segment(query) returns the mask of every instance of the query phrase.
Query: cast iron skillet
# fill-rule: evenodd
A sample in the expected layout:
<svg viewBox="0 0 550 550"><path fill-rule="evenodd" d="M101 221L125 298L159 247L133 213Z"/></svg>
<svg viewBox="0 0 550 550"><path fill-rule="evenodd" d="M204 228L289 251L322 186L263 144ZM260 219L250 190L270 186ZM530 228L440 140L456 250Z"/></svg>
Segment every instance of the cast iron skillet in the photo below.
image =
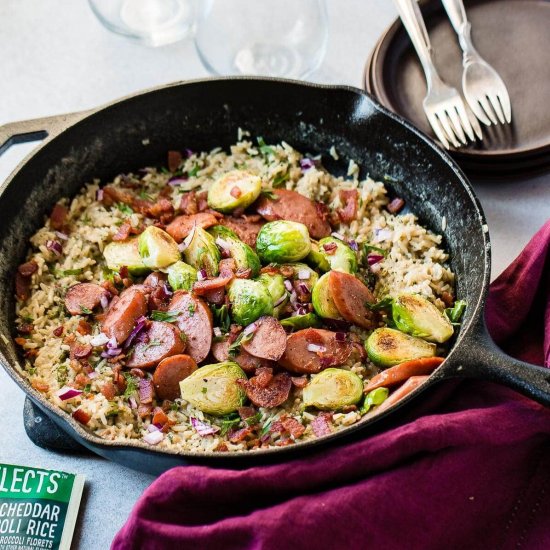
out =
<svg viewBox="0 0 550 550"><path fill-rule="evenodd" d="M488 337L482 313L490 274L490 241L483 212L467 180L454 162L427 137L399 117L385 110L359 89L340 86L325 86L273 79L229 78L178 83L143 92L88 112L10 124L0 128L0 153L12 144L44 137L44 143L16 169L0 189L0 295L4 296L0 308L0 331L7 341L0 337L0 358L5 369L29 397L70 436L95 453L138 470L159 473L171 467L192 462L229 467L240 467L265 461L289 459L293 455L311 452L336 438L365 436L371 426L390 415L399 416L401 407L441 380L459 377L481 378L501 382L545 404L550 404L550 371L514 360L501 352ZM44 224L44 216L62 196L74 196L84 183L99 177L104 183L119 173L150 165L164 164L167 150L190 147L198 151L235 143L238 127L249 130L252 136L263 136L268 143L284 140L303 152L322 153L330 170L343 172L349 159L356 159L364 174L394 182L387 185L410 206L423 223L439 233L445 216L444 246L451 252L451 265L457 277L457 296L468 303L462 327L447 359L419 389L382 414L323 438L294 446L243 453L170 453L139 442L124 444L105 441L88 432L72 418L48 402L24 380L19 371L21 359L11 338L14 333L14 272L24 260L29 236ZM342 160L335 162L326 153L334 144Z"/></svg>

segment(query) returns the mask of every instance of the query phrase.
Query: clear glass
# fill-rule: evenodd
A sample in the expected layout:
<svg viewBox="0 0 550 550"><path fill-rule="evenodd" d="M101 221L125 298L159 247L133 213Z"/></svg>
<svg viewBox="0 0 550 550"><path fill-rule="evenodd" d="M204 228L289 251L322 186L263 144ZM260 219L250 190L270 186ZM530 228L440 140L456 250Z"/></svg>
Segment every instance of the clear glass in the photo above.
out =
<svg viewBox="0 0 550 550"><path fill-rule="evenodd" d="M281 76L297 78L304 78L311 74L321 63L325 55L328 37L328 20L325 0L277 0L273 2L264 2L257 0L202 0L199 12L195 42L198 53L206 68L214 74L223 75L239 74Z"/></svg>
<svg viewBox="0 0 550 550"><path fill-rule="evenodd" d="M196 0L88 0L93 12L105 27L114 32L141 43L151 46L161 46L181 40L193 32L196 19Z"/></svg>

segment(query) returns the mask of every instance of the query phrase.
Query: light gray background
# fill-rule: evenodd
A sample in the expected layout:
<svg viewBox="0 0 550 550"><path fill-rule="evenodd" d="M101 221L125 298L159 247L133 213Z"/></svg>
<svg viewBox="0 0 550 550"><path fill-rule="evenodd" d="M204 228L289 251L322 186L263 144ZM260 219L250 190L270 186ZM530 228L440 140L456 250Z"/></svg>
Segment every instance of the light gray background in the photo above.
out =
<svg viewBox="0 0 550 550"><path fill-rule="evenodd" d="M0 125L7 122L87 109L135 91L160 84L207 75L196 54L191 39L155 50L140 46L107 32L95 19L84 0L0 0ZM73 548L105 549L127 517L132 505L154 478L97 458L77 458L63 456L37 448L28 439L24 431L22 418L23 394L0 368L0 462L39 466L84 474L87 480L85 498L80 514ZM474 184L487 215L493 246L493 279L509 264L550 215L550 176L541 176L520 182ZM328 0L331 32L325 63L310 79L321 82L350 84L360 87L365 60L380 35L396 16L393 4L387 0ZM33 148L30 144L11 148L0 160L0 180L4 180L19 161ZM266 17L277 2L265 2Z"/></svg>

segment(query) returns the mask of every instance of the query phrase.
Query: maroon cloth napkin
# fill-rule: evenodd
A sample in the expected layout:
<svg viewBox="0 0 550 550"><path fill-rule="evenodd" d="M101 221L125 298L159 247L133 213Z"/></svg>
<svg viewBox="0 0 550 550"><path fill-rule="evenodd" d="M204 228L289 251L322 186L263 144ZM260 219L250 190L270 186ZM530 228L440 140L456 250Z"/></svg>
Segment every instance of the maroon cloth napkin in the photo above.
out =
<svg viewBox="0 0 550 550"><path fill-rule="evenodd" d="M112 544L115 550L136 548L245 549L430 549L453 548L550 549L550 410L510 390L485 381L448 382L428 393L408 416L398 418L389 430L354 443L310 453L307 457L280 464L237 471L194 466L174 468L161 476L146 490ZM518 357L550 367L550 225L549 221L508 269L492 284L487 309L488 326L497 342Z"/></svg>

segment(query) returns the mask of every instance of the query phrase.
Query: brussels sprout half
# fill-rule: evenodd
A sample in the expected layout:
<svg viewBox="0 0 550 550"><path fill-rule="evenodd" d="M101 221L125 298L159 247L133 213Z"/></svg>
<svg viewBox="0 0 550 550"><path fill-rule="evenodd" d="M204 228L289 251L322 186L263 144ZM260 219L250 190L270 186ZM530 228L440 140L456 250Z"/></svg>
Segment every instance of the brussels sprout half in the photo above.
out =
<svg viewBox="0 0 550 550"><path fill-rule="evenodd" d="M249 172L237 170L226 173L213 183L208 192L207 200L209 207L223 213L228 213L239 207L243 209L247 207L257 199L261 191L262 182L261 178Z"/></svg>
<svg viewBox="0 0 550 550"><path fill-rule="evenodd" d="M170 266L165 270L167 274L169 283L173 290L184 290L191 291L194 283L197 281L197 270L191 266L182 261L178 261Z"/></svg>
<svg viewBox="0 0 550 550"><path fill-rule="evenodd" d="M259 276L257 280L265 285L271 297L274 309L272 315L276 318L278 318L281 312L288 302L288 294L284 285L284 279L282 275L278 273L264 273Z"/></svg>
<svg viewBox="0 0 550 550"><path fill-rule="evenodd" d="M309 263L313 265L313 266L321 271L325 272L330 271L331 267L326 254L321 253L318 242L312 241L311 244L311 249L309 255L304 259Z"/></svg>
<svg viewBox="0 0 550 550"><path fill-rule="evenodd" d="M391 328L378 328L368 338L365 343L365 348L370 360L377 365L383 367L389 367L410 360L427 357L434 357L436 352L436 345Z"/></svg>
<svg viewBox="0 0 550 550"><path fill-rule="evenodd" d="M208 231L215 239L216 244L227 251L235 261L236 265L238 269L251 269L251 277L257 277L261 268L261 264L258 256L250 246L240 240L236 234L230 229L224 226L218 225L210 228Z"/></svg>
<svg viewBox="0 0 550 550"><path fill-rule="evenodd" d="M307 227L301 223L282 220L280 221L268 222L262 228L258 234L256 244L256 250L261 260L265 263L275 262L276 263L295 262L300 260L307 256L311 248L311 243Z"/></svg>
<svg viewBox="0 0 550 550"><path fill-rule="evenodd" d="M203 412L216 416L222 416L235 411L244 404L246 397L246 392L236 381L241 380L247 380L245 373L236 363L228 361L221 363L206 365L198 369L186 378L180 382L180 390L182 399L186 401Z"/></svg>
<svg viewBox="0 0 550 550"><path fill-rule="evenodd" d="M313 313L308 313L308 314L292 316L281 320L280 322L283 327L290 328L297 330L313 327L317 327L321 326L321 323L319 317Z"/></svg>
<svg viewBox="0 0 550 550"><path fill-rule="evenodd" d="M186 238L184 241L185 248L183 252L183 256L186 262L198 270L204 269L208 276L217 276L219 272L219 263L221 256L219 251L215 243L215 238L197 225Z"/></svg>
<svg viewBox="0 0 550 550"><path fill-rule="evenodd" d="M353 274L357 272L358 266L357 257L355 253L349 246L339 239L332 237L327 237L319 240L319 254L325 257L331 268L329 269L343 271L347 273Z"/></svg>
<svg viewBox="0 0 550 550"><path fill-rule="evenodd" d="M121 242L111 242L105 247L103 253L107 267L111 270L115 271L119 271L121 267L126 266L131 275L143 275L151 270L144 264L143 260L138 251L138 239L134 238Z"/></svg>
<svg viewBox="0 0 550 550"><path fill-rule="evenodd" d="M334 319L343 319L333 300L331 295L329 278L330 272L328 272L321 276L313 288L312 295L312 304L315 311L320 317Z"/></svg>
<svg viewBox="0 0 550 550"><path fill-rule="evenodd" d="M174 263L180 259L180 254L177 243L168 233L157 227L153 226L148 226L141 234L138 239L138 250L144 264L151 269L158 269L166 267Z"/></svg>
<svg viewBox="0 0 550 550"><path fill-rule="evenodd" d="M247 326L263 315L272 315L273 311L273 304L272 297L265 284L260 281L245 279L235 279L230 285L228 293L228 297L231 304L231 316L235 323L243 326Z"/></svg>
<svg viewBox="0 0 550 550"><path fill-rule="evenodd" d="M311 382L303 389L303 401L305 406L312 406L321 410L338 410L350 405L356 404L363 398L363 382L354 372L336 368L329 368L312 377Z"/></svg>
<svg viewBox="0 0 550 550"><path fill-rule="evenodd" d="M319 274L306 264L304 263L294 262L296 263L292 263L284 264L280 266L281 270L288 269L289 268L293 270L293 274L291 278L294 280L299 280L306 284L310 290L314 286L319 278Z"/></svg>
<svg viewBox="0 0 550 550"><path fill-rule="evenodd" d="M436 306L420 295L414 294L401 294L393 301L392 310L392 316L396 326L400 330L414 336L422 338L430 342L443 343L447 341L453 334L454 330L452 325L446 317L438 310Z"/></svg>

